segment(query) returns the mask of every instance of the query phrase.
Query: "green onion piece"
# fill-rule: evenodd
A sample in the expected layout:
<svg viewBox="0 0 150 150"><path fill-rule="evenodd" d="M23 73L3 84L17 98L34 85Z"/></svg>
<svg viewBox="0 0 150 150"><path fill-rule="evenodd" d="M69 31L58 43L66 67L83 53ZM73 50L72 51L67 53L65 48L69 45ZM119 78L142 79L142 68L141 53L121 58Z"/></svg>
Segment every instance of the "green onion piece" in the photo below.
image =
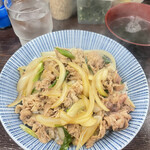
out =
<svg viewBox="0 0 150 150"><path fill-rule="evenodd" d="M104 91L108 94L109 92L106 88Z"/></svg>
<svg viewBox="0 0 150 150"><path fill-rule="evenodd" d="M62 127L62 125L56 124L55 123L55 127Z"/></svg>
<svg viewBox="0 0 150 150"><path fill-rule="evenodd" d="M53 82L48 88L51 88L55 86L57 82L58 78L58 76Z"/></svg>
<svg viewBox="0 0 150 150"><path fill-rule="evenodd" d="M37 92L38 92L38 89L37 91L35 87L34 87L31 93L31 95Z"/></svg>
<svg viewBox="0 0 150 150"><path fill-rule="evenodd" d="M89 70L91 74L95 74L94 73L91 67L88 63L88 61L87 57L85 57L85 61Z"/></svg>
<svg viewBox="0 0 150 150"><path fill-rule="evenodd" d="M69 108L65 111L68 112L70 109Z"/></svg>
<svg viewBox="0 0 150 150"><path fill-rule="evenodd" d="M33 89L31 93L32 94L37 90L34 88Z"/></svg>
<svg viewBox="0 0 150 150"><path fill-rule="evenodd" d="M70 72L67 70L66 71L64 80L66 80L66 79Z"/></svg>
<svg viewBox="0 0 150 150"><path fill-rule="evenodd" d="M88 64L88 60L86 56L85 59L86 64Z"/></svg>
<svg viewBox="0 0 150 150"><path fill-rule="evenodd" d="M41 63L41 67L37 73L34 79L32 80L35 82L39 80L44 69L44 65L42 61Z"/></svg>
<svg viewBox="0 0 150 150"><path fill-rule="evenodd" d="M105 63L106 64L107 64L111 63L111 59L105 55L102 57Z"/></svg>
<svg viewBox="0 0 150 150"><path fill-rule="evenodd" d="M71 59L75 59L75 56L69 51L64 49L58 48L56 47L55 49L61 54L66 57L70 58Z"/></svg>
<svg viewBox="0 0 150 150"><path fill-rule="evenodd" d="M20 125L19 125L22 130L23 130L32 136L36 138L37 138L37 136L34 131L33 131L29 128L26 126L22 124Z"/></svg>
<svg viewBox="0 0 150 150"><path fill-rule="evenodd" d="M90 65L87 65L89 70L93 75L94 73Z"/></svg>
<svg viewBox="0 0 150 150"><path fill-rule="evenodd" d="M56 78L53 82L48 88L51 88L55 86L57 82Z"/></svg>
<svg viewBox="0 0 150 150"><path fill-rule="evenodd" d="M69 134L67 130L63 127L62 127L64 131L65 137L63 143L60 148L59 150L67 150L68 149L70 144L72 141L71 135Z"/></svg>
<svg viewBox="0 0 150 150"><path fill-rule="evenodd" d="M106 88L104 91L108 94L109 94L109 92ZM105 98L107 98L107 96L102 96Z"/></svg>

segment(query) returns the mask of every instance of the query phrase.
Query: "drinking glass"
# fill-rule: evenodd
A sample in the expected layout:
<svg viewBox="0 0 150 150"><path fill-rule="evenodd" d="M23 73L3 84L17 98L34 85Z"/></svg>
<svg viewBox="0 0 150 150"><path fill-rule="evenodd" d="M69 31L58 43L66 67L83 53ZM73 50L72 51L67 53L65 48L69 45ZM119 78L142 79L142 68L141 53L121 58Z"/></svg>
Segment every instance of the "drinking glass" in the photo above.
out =
<svg viewBox="0 0 150 150"><path fill-rule="evenodd" d="M5 0L4 3L6 8L13 28L16 35L18 36L21 43L23 45L32 39L39 36L47 33L52 32L53 26L52 19L51 15L49 2L46 0Z"/></svg>

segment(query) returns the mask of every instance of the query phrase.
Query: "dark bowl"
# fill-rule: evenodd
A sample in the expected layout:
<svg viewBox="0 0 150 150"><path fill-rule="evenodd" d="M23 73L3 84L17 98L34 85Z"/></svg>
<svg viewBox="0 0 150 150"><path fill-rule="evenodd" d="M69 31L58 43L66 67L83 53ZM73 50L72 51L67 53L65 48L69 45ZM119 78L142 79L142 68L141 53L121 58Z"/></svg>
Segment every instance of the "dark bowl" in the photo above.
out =
<svg viewBox="0 0 150 150"><path fill-rule="evenodd" d="M134 42L127 39L123 37L122 37L116 33L111 26L112 22L117 19L123 18L124 17L128 17L135 16L139 17L144 20L145 20L150 23L150 5L146 4L137 3L131 2L127 3L122 3L115 6L109 9L105 16L105 23L110 32L118 38L119 38L119 39L131 44L143 46L150 46L150 43L149 42L145 43L135 42L134 40ZM143 37L138 37L141 38ZM150 31L150 29L148 30ZM149 33L150 36L150 32Z"/></svg>

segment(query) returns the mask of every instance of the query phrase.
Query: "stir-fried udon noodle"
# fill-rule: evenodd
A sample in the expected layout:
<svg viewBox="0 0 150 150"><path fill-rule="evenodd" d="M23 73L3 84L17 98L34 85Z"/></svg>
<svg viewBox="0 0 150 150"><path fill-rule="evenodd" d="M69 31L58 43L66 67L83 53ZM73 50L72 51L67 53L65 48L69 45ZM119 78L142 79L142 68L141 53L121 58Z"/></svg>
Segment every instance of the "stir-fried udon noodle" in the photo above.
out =
<svg viewBox="0 0 150 150"><path fill-rule="evenodd" d="M84 144L88 148L92 147L95 142L104 137L108 130L116 131L124 129L128 127L128 123L131 118L130 112L134 110L134 105L127 94L127 84L123 82L116 69L116 65L114 57L106 51L102 50L84 50L72 48L73 49L56 48L51 52L43 52L41 57L34 60L26 66L19 67L18 69L20 73L20 78L17 85L17 89L19 93L17 99L11 104L7 106L11 107L16 105L15 112L19 114L24 125L20 125L21 128L33 136L39 139L40 142L45 143L49 142L50 140L54 140L61 145L61 150L67 148L71 143L76 146L76 150L79 150Z"/></svg>

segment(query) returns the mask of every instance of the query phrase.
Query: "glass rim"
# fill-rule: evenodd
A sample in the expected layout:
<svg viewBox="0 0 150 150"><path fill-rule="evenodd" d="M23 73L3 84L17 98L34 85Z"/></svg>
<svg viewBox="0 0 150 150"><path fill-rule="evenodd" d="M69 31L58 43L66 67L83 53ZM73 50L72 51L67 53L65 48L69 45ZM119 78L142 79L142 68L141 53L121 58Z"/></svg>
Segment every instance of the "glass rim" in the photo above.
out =
<svg viewBox="0 0 150 150"><path fill-rule="evenodd" d="M40 10L44 8L45 7L41 7L37 9L28 11L27 13L27 11L23 11L23 12L12 9L8 7L7 2L10 0L4 0L4 5L6 9L6 10L14 12L14 13L23 14L33 13ZM42 0L44 2L48 4L49 3L48 0ZM21 0L17 0L18 3L19 2L24 2ZM12 0L15 1L16 1L16 0ZM38 0L40 1L42 1L40 0Z"/></svg>

